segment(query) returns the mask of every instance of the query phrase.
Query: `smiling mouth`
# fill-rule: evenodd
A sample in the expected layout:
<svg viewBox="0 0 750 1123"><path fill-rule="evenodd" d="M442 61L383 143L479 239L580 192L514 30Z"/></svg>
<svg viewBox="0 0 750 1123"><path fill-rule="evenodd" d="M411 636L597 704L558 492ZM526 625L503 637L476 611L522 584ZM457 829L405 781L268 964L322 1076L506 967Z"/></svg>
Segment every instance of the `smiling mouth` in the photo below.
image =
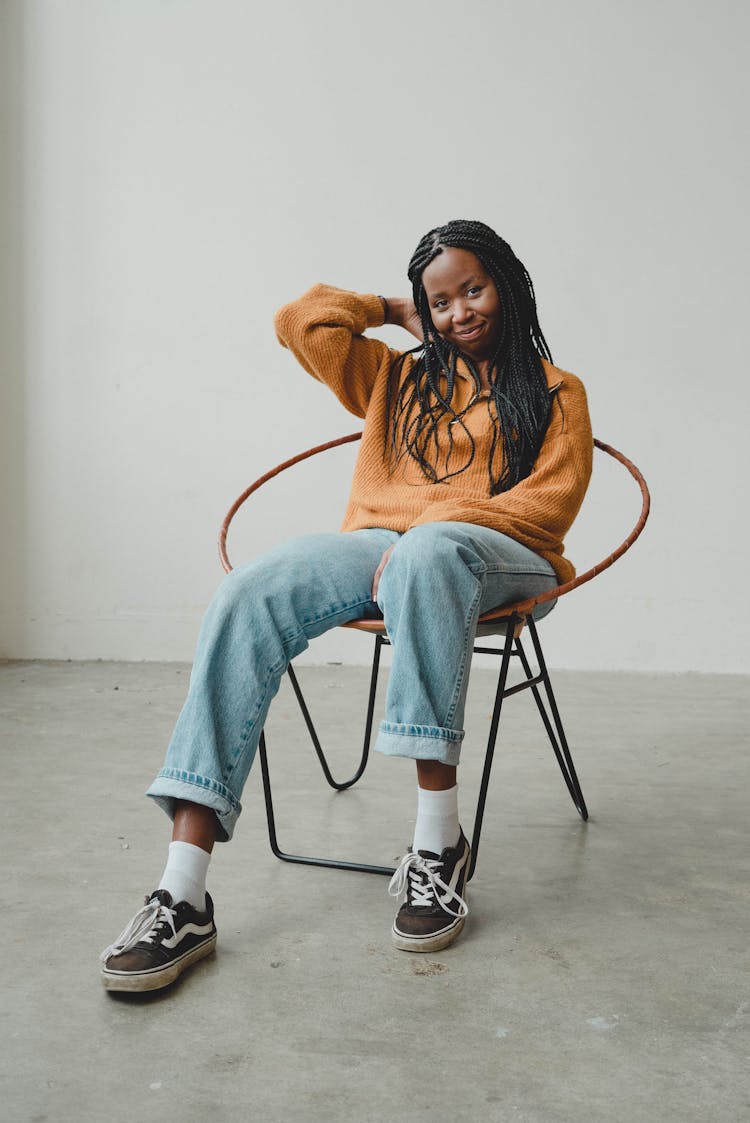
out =
<svg viewBox="0 0 750 1123"><path fill-rule="evenodd" d="M478 335L483 329L483 325L479 324L463 331L457 331L456 334L459 339L471 339Z"/></svg>

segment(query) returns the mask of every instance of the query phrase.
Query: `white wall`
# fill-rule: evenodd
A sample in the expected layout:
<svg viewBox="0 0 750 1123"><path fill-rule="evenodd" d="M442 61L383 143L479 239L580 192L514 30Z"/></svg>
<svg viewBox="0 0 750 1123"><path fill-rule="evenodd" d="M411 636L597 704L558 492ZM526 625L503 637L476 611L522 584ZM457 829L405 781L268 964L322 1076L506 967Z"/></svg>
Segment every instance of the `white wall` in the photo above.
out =
<svg viewBox="0 0 750 1123"><path fill-rule="evenodd" d="M544 629L554 666L750 672L741 561L748 546L745 455L749 396L743 341L748 257L745 51L750 21L741 2L494 0L457 5L447 0L386 0L364 6L347 0L280 0L262 5L230 0L31 0L3 5L3 322L0 654L8 657L190 659L203 606L220 576L214 538L225 509L247 482L297 449L357 428L357 423L277 347L271 326L274 309L318 279L369 292L404 292L406 262L423 231L452 217L480 217L509 238L535 278L543 326L557 362L587 382L596 434L630 453L653 485L654 512L643 539L615 568L561 604ZM232 543L237 560L297 530L338 526L351 458L344 454L280 486L245 517ZM637 494L602 467L589 503L569 542L571 557L584 567L619 541L637 515ZM359 638L337 633L316 645L313 659L361 658Z"/></svg>

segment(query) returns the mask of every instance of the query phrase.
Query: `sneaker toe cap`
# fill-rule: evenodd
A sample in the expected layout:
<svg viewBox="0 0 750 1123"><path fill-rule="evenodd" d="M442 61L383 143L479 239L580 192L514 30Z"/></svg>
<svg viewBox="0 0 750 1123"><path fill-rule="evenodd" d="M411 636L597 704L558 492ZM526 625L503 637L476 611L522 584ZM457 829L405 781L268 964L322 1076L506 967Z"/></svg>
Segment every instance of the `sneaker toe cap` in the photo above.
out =
<svg viewBox="0 0 750 1123"><path fill-rule="evenodd" d="M459 919L443 912L436 914L436 912L419 914L410 911L402 910L397 917L394 923L394 931L404 936L416 938L432 936L442 931L450 929Z"/></svg>
<svg viewBox="0 0 750 1123"><path fill-rule="evenodd" d="M154 957L152 952L143 950L136 947L120 954L109 956L104 965L104 970L111 972L136 973L154 967Z"/></svg>

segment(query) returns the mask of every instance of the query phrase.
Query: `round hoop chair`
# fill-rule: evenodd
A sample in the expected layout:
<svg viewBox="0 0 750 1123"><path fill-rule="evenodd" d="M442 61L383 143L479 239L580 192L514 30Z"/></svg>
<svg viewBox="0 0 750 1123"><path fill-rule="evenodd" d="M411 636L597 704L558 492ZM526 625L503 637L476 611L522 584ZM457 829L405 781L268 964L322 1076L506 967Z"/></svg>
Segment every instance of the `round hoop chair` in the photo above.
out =
<svg viewBox="0 0 750 1123"><path fill-rule="evenodd" d="M650 494L642 473L622 452L595 438L594 447L624 467L640 489L641 507L637 521L623 541L603 559L573 579L533 598L498 607L480 617L476 637L496 636L503 641L501 647L488 647L475 643L473 652L500 657L500 666L472 833L470 879L476 866L488 788L498 735L503 700L530 688L570 797L583 821L588 820L588 811L557 706L533 615L535 607L566 595L601 574L626 553L641 534L650 513ZM382 647L389 642L383 621L367 619L354 621L340 626L372 634L375 640L362 753L357 769L350 778L339 782L332 774L296 674L290 663L287 672L325 778L332 788L342 791L354 785L364 773L369 755ZM261 733L259 751L271 849L278 858L289 862L392 876L393 867L288 853L280 848L277 835L265 733ZM225 516L219 534L219 552L222 565L226 573L232 569L227 550L228 531L236 515L248 499L264 485L288 469L316 455L359 440L363 432L358 431L303 451L273 468L249 485L234 502ZM518 657L525 678L511 686L507 685L511 657ZM534 671L522 643L523 628L528 628L538 670Z"/></svg>

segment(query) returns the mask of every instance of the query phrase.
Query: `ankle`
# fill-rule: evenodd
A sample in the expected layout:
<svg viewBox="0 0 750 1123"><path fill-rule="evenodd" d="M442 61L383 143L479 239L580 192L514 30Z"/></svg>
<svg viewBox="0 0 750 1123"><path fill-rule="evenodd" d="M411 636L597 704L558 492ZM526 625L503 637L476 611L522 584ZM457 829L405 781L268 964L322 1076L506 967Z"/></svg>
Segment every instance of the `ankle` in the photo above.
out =
<svg viewBox="0 0 750 1123"><path fill-rule="evenodd" d="M457 780L457 766L448 765L436 760L417 760L416 765L419 789L433 791L446 791L455 787Z"/></svg>
<svg viewBox="0 0 750 1123"><path fill-rule="evenodd" d="M172 837L173 842L184 842L199 848L210 854L212 850L217 837L217 822L215 813L212 808L191 802L180 800L175 803L175 810Z"/></svg>

